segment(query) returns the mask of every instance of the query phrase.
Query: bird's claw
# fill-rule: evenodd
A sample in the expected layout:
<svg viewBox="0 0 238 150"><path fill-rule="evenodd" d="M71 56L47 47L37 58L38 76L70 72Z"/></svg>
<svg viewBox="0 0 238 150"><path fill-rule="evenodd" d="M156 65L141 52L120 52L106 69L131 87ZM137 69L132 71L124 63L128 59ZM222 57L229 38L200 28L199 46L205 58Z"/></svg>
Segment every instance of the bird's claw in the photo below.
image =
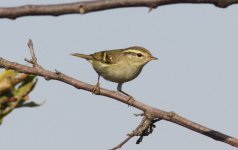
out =
<svg viewBox="0 0 238 150"><path fill-rule="evenodd" d="M100 84L98 83L93 87L92 94L99 95L100 93Z"/></svg>

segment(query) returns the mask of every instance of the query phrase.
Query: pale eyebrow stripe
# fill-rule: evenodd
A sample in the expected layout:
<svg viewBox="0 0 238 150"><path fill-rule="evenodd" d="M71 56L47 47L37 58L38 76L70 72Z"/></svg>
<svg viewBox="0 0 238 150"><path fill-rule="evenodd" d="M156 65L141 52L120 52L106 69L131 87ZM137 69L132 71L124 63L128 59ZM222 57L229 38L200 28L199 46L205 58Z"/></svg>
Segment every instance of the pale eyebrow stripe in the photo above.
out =
<svg viewBox="0 0 238 150"><path fill-rule="evenodd" d="M128 53L138 53L138 50L128 49L130 50L126 50L123 52Z"/></svg>

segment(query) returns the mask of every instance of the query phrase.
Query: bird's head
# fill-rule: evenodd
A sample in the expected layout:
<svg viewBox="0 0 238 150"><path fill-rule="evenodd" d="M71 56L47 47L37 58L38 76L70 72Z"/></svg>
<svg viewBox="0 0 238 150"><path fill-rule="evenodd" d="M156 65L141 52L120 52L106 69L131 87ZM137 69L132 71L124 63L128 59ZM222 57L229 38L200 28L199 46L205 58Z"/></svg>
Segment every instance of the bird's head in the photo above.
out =
<svg viewBox="0 0 238 150"><path fill-rule="evenodd" d="M123 51L124 57L126 57L130 63L131 64L135 66L143 66L152 60L158 60L158 58L154 57L148 50L142 47L141 47L136 46L127 48Z"/></svg>

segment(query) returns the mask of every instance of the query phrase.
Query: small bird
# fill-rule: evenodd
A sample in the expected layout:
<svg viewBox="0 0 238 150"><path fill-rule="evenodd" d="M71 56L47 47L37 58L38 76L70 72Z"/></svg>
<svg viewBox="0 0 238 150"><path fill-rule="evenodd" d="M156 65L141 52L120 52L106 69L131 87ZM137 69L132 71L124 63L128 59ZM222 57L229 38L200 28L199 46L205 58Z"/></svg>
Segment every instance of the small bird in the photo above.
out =
<svg viewBox="0 0 238 150"><path fill-rule="evenodd" d="M122 93L132 98L130 95L123 91L122 90L122 84L126 82L130 81L134 79L139 75L143 68L145 64L146 64L152 60L156 60L159 58L154 57L148 50L142 47L134 46L135 47L131 47L123 49L109 50L97 52L93 54L88 55L76 53L70 55L82 58L83 58L90 62L97 73L98 75L98 79L97 83L94 88L93 91L94 94L99 94L100 90L100 85L99 81L101 76L105 79L113 82L118 83L117 90Z"/></svg>

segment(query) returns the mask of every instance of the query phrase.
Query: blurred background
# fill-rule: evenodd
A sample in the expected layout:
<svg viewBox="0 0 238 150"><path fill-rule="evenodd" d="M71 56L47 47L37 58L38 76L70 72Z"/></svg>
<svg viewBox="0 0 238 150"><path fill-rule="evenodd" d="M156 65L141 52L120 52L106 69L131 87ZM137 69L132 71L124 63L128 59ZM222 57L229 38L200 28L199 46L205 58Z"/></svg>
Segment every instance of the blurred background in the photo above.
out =
<svg viewBox="0 0 238 150"><path fill-rule="evenodd" d="M238 5L233 5L225 9L216 8L215 6L206 4L178 4L159 7L148 14L149 8L132 8L116 9L91 13L83 15L66 15L58 17L44 16L19 18L15 20L0 19L0 53L2 58L28 65L23 58L31 58L27 45L28 40L32 38L39 65L52 71L56 69L68 75L87 83L96 84L97 75L89 63L84 60L68 55L75 52L88 54L103 50L123 48L137 45L149 49L159 60L147 64L138 78L123 85L123 90L132 95L140 101L166 111L173 111L197 123L222 132L231 136L238 137L237 121L238 89L238 46L237 42L238 36ZM40 108L26 108L18 109L5 118L0 128L0 139L1 149L8 150L50 150L54 149L63 150L94 149L103 150L111 148L118 144L137 126L141 119L140 117L134 117L133 113L141 113L138 110L106 97L93 95L89 92L77 89L61 82L51 80L47 81L39 76L37 86L30 95L30 99L39 103L46 101ZM231 150L235 148L223 143L211 139L170 122L160 121L152 135L144 138L142 143L138 145L135 144L137 137L130 140L122 149L126 150L133 149L141 150L148 149L188 149L199 150L204 149ZM62 3L71 1L55 0L50 1L16 0L1 0L0 7L17 6L27 4L47 4ZM101 79L101 87L116 90L116 84Z"/></svg>

